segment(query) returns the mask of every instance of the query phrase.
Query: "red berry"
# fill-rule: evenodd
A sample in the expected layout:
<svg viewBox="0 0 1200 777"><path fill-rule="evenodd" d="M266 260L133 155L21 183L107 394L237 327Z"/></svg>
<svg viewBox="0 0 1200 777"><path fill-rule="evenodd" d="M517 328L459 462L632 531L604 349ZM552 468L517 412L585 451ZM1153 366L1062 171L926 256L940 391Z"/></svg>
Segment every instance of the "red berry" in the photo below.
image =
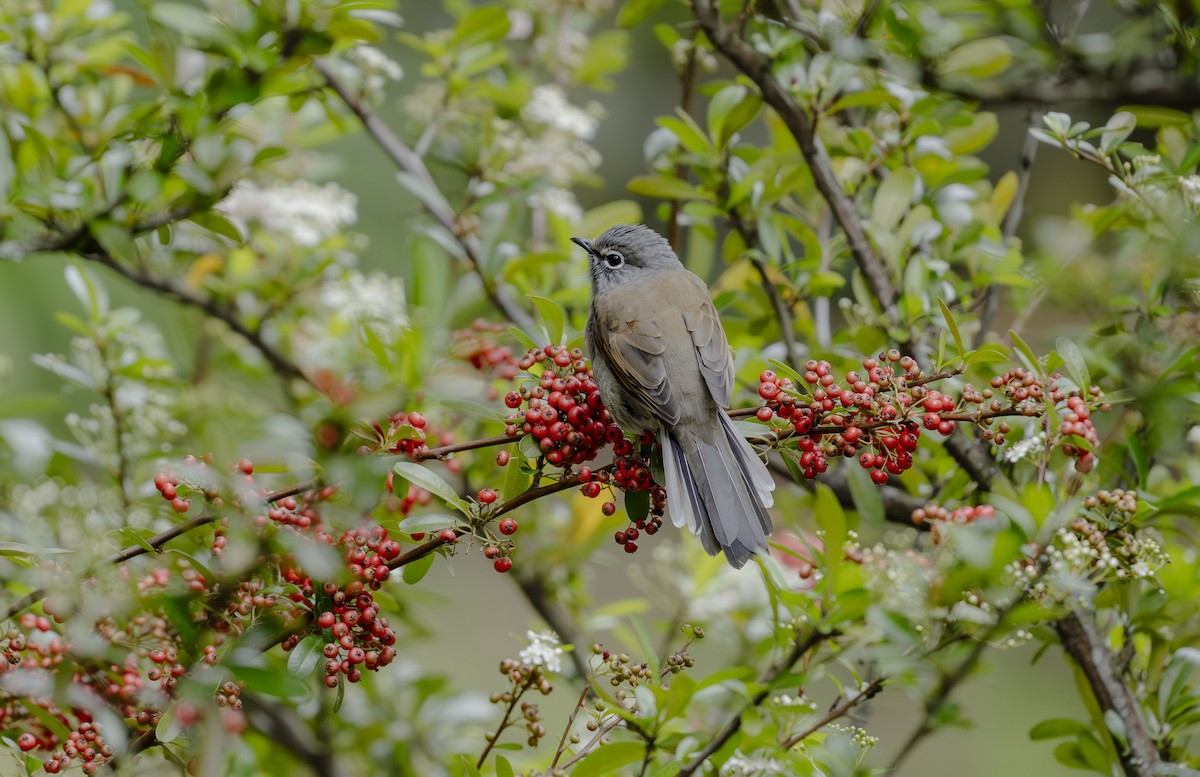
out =
<svg viewBox="0 0 1200 777"><path fill-rule="evenodd" d="M503 558L496 559L493 566L496 571L500 573L506 573L510 571L512 567L512 562L510 558L505 557Z"/></svg>
<svg viewBox="0 0 1200 777"><path fill-rule="evenodd" d="M484 554L485 558L490 559L495 559L499 557L501 552L499 547L495 546L489 546L484 549Z"/></svg>
<svg viewBox="0 0 1200 777"><path fill-rule="evenodd" d="M636 543L632 541L627 541L624 546L625 553L635 553L638 547Z"/></svg>
<svg viewBox="0 0 1200 777"><path fill-rule="evenodd" d="M443 529L439 535L439 539L446 544L451 544L457 541L457 533L452 529Z"/></svg>
<svg viewBox="0 0 1200 777"><path fill-rule="evenodd" d="M253 473L254 467L253 462L247 458L242 458L238 463L239 470L244 474L249 475Z"/></svg>
<svg viewBox="0 0 1200 777"><path fill-rule="evenodd" d="M586 483L591 481L593 477L593 472L590 468L585 466L580 468L578 472L578 478L581 483Z"/></svg>
<svg viewBox="0 0 1200 777"><path fill-rule="evenodd" d="M870 477L873 482L881 485L887 482L888 478L887 472L877 469L872 471Z"/></svg>
<svg viewBox="0 0 1200 777"><path fill-rule="evenodd" d="M616 505L610 501L603 503L602 508L602 513L606 516L612 516L616 510Z"/></svg>
<svg viewBox="0 0 1200 777"><path fill-rule="evenodd" d="M17 740L18 745L22 751L28 752L38 746L38 739L31 733L27 732L20 735Z"/></svg>
<svg viewBox="0 0 1200 777"><path fill-rule="evenodd" d="M190 503L189 501L179 497L175 497L171 503L172 508L177 512L182 513L187 512L190 508Z"/></svg>
<svg viewBox="0 0 1200 777"><path fill-rule="evenodd" d="M486 488L479 491L477 497L479 502L483 504L490 504L496 501L497 497L497 493L494 489Z"/></svg>
<svg viewBox="0 0 1200 777"><path fill-rule="evenodd" d="M172 500L176 498L177 492L176 486L170 482L166 482L160 490L164 498L168 500Z"/></svg>
<svg viewBox="0 0 1200 777"><path fill-rule="evenodd" d="M317 620L317 623L320 628L325 629L331 628L335 624L336 617L334 613L329 611L320 614Z"/></svg>
<svg viewBox="0 0 1200 777"><path fill-rule="evenodd" d="M496 458L496 464L501 467L506 466L510 459L510 455L508 451L502 450L497 453Z"/></svg>
<svg viewBox="0 0 1200 777"><path fill-rule="evenodd" d="M498 527L500 532L505 535L512 535L518 530L518 524L513 518L504 518L499 523Z"/></svg>
<svg viewBox="0 0 1200 777"><path fill-rule="evenodd" d="M756 416L760 422L768 422L774 416L774 411L769 407L760 407L757 412Z"/></svg>
<svg viewBox="0 0 1200 777"><path fill-rule="evenodd" d="M171 482L170 478L166 473L160 472L154 476L154 483L156 488L161 491L166 484Z"/></svg>

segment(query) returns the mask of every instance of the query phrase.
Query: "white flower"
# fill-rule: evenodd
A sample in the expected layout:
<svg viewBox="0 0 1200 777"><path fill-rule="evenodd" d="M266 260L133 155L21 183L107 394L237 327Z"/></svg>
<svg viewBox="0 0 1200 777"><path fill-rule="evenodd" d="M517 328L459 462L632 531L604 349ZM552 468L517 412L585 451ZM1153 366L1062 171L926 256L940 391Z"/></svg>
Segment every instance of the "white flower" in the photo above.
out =
<svg viewBox="0 0 1200 777"><path fill-rule="evenodd" d="M917 138L914 148L914 153L918 156L932 155L945 159L950 159L953 155L942 137L935 135L925 135Z"/></svg>
<svg viewBox="0 0 1200 777"><path fill-rule="evenodd" d="M786 773L784 765L770 758L753 757L744 755L738 750L721 767L720 774L732 777L760 777L767 775L782 774Z"/></svg>
<svg viewBox="0 0 1200 777"><path fill-rule="evenodd" d="M550 85L540 85L534 88L531 99L522 110L522 116L528 121L549 126L583 140L593 140L599 121L593 113L570 104L563 93L558 87Z"/></svg>
<svg viewBox="0 0 1200 777"><path fill-rule="evenodd" d="M1193 174L1185 178L1181 177L1180 183L1185 195L1192 206L1196 207L1200 207L1200 175Z"/></svg>
<svg viewBox="0 0 1200 777"><path fill-rule="evenodd" d="M346 60L357 67L361 72L363 92L372 95L381 91L387 80L397 81L403 77L403 68L378 49L370 46L360 45L347 52Z"/></svg>
<svg viewBox="0 0 1200 777"><path fill-rule="evenodd" d="M584 212L571 191L562 188L552 187L545 190L533 192L528 196L528 203L531 207L544 210L557 215L565 221L573 224L579 222L582 218Z"/></svg>
<svg viewBox="0 0 1200 777"><path fill-rule="evenodd" d="M886 90L899 101L901 109L908 110L918 100L926 96L928 92L918 89L912 88L896 82L889 82L884 85Z"/></svg>
<svg viewBox="0 0 1200 777"><path fill-rule="evenodd" d="M557 673L561 671L564 652L560 645L560 641L557 635L552 632L536 632L529 630L526 636L530 644L519 652L519 658L522 663L534 666L540 666L547 672Z"/></svg>
<svg viewBox="0 0 1200 777"><path fill-rule="evenodd" d="M407 326L406 301L403 281L378 272L366 276L355 270L351 270L338 282L331 282L323 287L321 293L321 303L335 315L357 327L368 327L383 340L391 342L399 331Z"/></svg>
<svg viewBox="0 0 1200 777"><path fill-rule="evenodd" d="M1045 447L1046 435L1043 431L1033 436L1025 438L1015 443L1002 453L1002 458L1011 463L1015 463L1025 458L1041 454Z"/></svg>
<svg viewBox="0 0 1200 777"><path fill-rule="evenodd" d="M269 231L289 236L297 245L309 247L317 245L357 219L357 199L353 194L332 183L320 186L304 181L278 183L265 190L252 182L240 183L216 208L244 231L250 221L257 222Z"/></svg>

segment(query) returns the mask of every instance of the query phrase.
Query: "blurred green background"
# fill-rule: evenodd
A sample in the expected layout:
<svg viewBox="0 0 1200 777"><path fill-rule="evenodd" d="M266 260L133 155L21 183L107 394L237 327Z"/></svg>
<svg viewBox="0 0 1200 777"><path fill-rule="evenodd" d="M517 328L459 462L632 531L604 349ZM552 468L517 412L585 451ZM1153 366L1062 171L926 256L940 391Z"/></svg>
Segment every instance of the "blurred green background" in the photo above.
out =
<svg viewBox="0 0 1200 777"><path fill-rule="evenodd" d="M906 775L998 777L1015 773L1054 775L1069 773L1051 757L1054 742L1027 742L1030 725L1048 717L1082 717L1071 671L1055 647L1031 666L1035 646L987 653L983 672L955 692L965 717L974 722L973 731L945 730L930 737L900 771ZM454 562L436 565L422 586L393 591L410 599L420 621L441 623L438 634L406 643L402 652L415 661L451 674L458 688L499 686L495 663L517 652L526 629L539 625L525 598L507 582L499 584L487 565ZM31 354L65 351L71 335L55 322L55 311L73 309L74 302L63 282L63 260L40 259L19 264L0 263L0 353L8 363L0 379L0 417L33 416L59 431L63 414L94 400L80 392L66 393L58 378L31 365ZM616 77L617 89L596 97L607 110L596 144L603 158L604 187L576 192L584 208L625 197L624 182L645 170L641 147L657 116L671 111L678 99L678 83L668 57L645 24L635 29L630 65ZM361 134L320 147L322 175L358 195L358 228L370 241L360 260L364 269L382 269L412 282L414 270L402 249L414 221L422 218L410 197L396 184L394 169L374 143ZM1110 196L1101 173L1072 161L1066 153L1038 153L1027 200L1024 236L1044 217L1064 212L1068 204ZM157 322L173 351L184 355L194 348L197 316L110 276L104 277L116 304L135 305ZM886 764L919 719L919 710L900 693L884 692L867 707L871 733L881 740L870 761ZM653 552L626 556L610 546L606 567L588 583L597 602L639 594L636 582L656 560ZM1002 128L998 140L980 156L993 168L993 179L1018 164L1028 119L1023 109L1009 106L998 111ZM437 28L450 20L425 0L400 4L408 29L415 31ZM541 703L547 720L561 720L574 701L574 693L558 693ZM692 650L701 665L720 666L720 636ZM413 81L409 78L392 87L382 114L397 121L397 98ZM1034 350L1049 346L1062 321L1052 326L1030 326L1027 331L1045 335L1046 343L1030 337ZM410 72L416 68L416 58L401 45L383 47ZM1102 105L1081 111L1066 105L1076 118L1102 123L1108 112ZM1087 318L1086 311L1057 311L1057 315L1081 325ZM458 326L468 323L476 311L456 311ZM995 328L1003 330L1013 311L1002 311ZM132 2L117 3L138 17L144 11ZM1085 19L1084 29L1105 24L1099 16ZM654 203L642 202L648 220L653 224ZM386 685L387 671L370 682Z"/></svg>

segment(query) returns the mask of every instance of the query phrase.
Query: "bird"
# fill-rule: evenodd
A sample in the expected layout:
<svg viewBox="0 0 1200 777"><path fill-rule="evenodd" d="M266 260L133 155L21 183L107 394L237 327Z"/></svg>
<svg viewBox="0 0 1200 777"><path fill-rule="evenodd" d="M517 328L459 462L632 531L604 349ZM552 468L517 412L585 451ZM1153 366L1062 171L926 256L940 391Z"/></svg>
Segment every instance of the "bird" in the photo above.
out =
<svg viewBox="0 0 1200 777"><path fill-rule="evenodd" d="M773 505L774 482L763 460L737 430L727 412L735 378L733 354L704 280L685 268L666 239L646 225L615 225L594 239L570 238L588 254L593 294L584 336L600 396L615 423L626 432L654 431L661 446L670 516L675 527L688 527L711 556L721 552L733 567L740 568L766 546L772 525L767 509Z"/></svg>

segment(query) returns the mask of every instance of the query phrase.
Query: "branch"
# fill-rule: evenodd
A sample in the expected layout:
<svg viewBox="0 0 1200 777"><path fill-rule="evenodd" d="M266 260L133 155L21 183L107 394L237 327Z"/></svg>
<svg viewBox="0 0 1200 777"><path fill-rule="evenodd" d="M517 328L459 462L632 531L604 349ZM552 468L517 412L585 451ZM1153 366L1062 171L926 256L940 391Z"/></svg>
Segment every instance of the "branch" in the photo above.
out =
<svg viewBox="0 0 1200 777"><path fill-rule="evenodd" d="M832 166L832 162L816 134L813 119L790 97L771 72L771 64L722 22L718 11L711 0L693 0L692 7L701 27L717 49L739 70L757 85L764 101L774 109L796 141L809 167L818 190L829 205L834 216L845 233L850 250L869 287L891 323L899 323L899 315L896 305L898 294L885 264L870 242L855 204L843 191Z"/></svg>
<svg viewBox="0 0 1200 777"><path fill-rule="evenodd" d="M701 752L695 758L676 773L676 777L689 777L697 772L707 760L729 741L740 729L745 712L762 704L771 692L773 682L783 674L787 672L811 650L824 641L833 637L835 633L823 633L814 630L804 640L798 640L784 659L769 669L759 678L758 683L763 686L726 724Z"/></svg>
<svg viewBox="0 0 1200 777"><path fill-rule="evenodd" d="M374 110L357 96L336 75L328 62L314 57L313 64L328 85L358 118L367 132L400 170L415 178L435 196L418 197L424 210L432 216L461 247L466 258L481 281L484 292L495 307L508 319L519 326L529 328L533 321L525 310L510 301L501 293L494 280L484 271L476 243L461 233L457 223L457 216L441 194L440 189L423 161L387 124Z"/></svg>
<svg viewBox="0 0 1200 777"><path fill-rule="evenodd" d="M119 275L144 288L154 291L183 304L197 309L222 322L230 329L245 339L259 352L278 375L285 378L302 380L317 390L321 390L295 363L265 340L260 330L250 328L215 298L198 294L185 287L177 285L169 280L152 275L145 270L124 266L106 252L79 252L81 258L103 265Z"/></svg>
<svg viewBox="0 0 1200 777"><path fill-rule="evenodd" d="M878 677L862 688L858 693L832 708L824 716L802 732L787 739L780 747L785 750L791 749L808 737L815 733L828 724L846 715L849 711L862 702L871 699L880 691L885 681L884 677Z"/></svg>
<svg viewBox="0 0 1200 777"><path fill-rule="evenodd" d="M152 537L143 544L129 546L106 559L108 564L116 565L145 554L158 551L169 541L193 530L218 520L221 516L213 514L202 514L189 519L166 530ZM13 603L6 609L0 621L6 620L42 600L48 593L44 587L30 592ZM264 502L272 502L310 490L316 486L315 480L263 495Z"/></svg>
<svg viewBox="0 0 1200 777"><path fill-rule="evenodd" d="M1115 658L1089 616L1077 610L1073 610L1054 624L1064 650L1080 668L1093 692L1097 703L1104 712L1113 711L1124 724L1127 748L1117 741L1118 755L1123 772L1128 777L1151 777L1162 772L1163 762L1146 726L1139 704L1131 689L1118 675Z"/></svg>

